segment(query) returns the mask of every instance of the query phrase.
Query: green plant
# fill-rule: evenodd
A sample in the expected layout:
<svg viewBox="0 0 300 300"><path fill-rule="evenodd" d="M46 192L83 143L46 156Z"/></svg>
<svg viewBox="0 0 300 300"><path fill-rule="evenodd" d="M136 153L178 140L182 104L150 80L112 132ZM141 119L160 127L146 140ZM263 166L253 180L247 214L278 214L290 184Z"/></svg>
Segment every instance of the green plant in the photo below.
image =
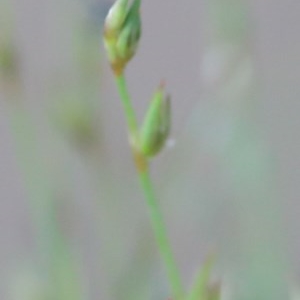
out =
<svg viewBox="0 0 300 300"><path fill-rule="evenodd" d="M164 83L160 84L151 101L144 121L141 127L138 126L136 115L127 86L126 80L124 72L128 63L134 56L138 46L141 33L141 27L140 10L141 0L135 0L131 2L127 0L117 0L110 10L107 16L104 27L104 42L110 64L113 72L124 110L128 128L128 137L140 183L144 193L149 210L150 217L160 253L164 262L169 281L171 287L172 299L177 300L183 299L194 300L199 300L210 299L207 293L209 291L208 285L212 263L210 259L206 262L203 268L197 276L194 285L189 293L185 292L180 275L179 269L175 260L169 241L163 218L153 186L149 170L149 160L161 151L167 139L170 128L170 97L165 95L164 90Z"/></svg>

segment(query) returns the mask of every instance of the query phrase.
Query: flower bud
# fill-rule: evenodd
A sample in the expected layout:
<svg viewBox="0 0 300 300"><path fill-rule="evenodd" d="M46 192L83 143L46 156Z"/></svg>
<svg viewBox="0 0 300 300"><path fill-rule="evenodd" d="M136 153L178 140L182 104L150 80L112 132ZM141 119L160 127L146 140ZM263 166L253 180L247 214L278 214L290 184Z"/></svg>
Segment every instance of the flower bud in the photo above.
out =
<svg viewBox="0 0 300 300"><path fill-rule="evenodd" d="M162 84L155 93L152 99L149 107L143 124L140 133L140 149L142 153L146 156L150 157L155 155L160 152L164 145L169 135L170 129L170 121L171 117L170 108L170 97L164 95L163 86Z"/></svg>
<svg viewBox="0 0 300 300"><path fill-rule="evenodd" d="M128 0L117 0L114 4L110 9L105 20L104 29L104 35L108 36L117 34L117 32L121 29L127 15L128 11Z"/></svg>
<svg viewBox="0 0 300 300"><path fill-rule="evenodd" d="M141 27L139 18L134 18L136 17L130 18L130 15L128 19L129 20L125 24L123 29L120 34L116 45L118 53L121 58L127 62L133 57L136 51L140 37L141 31Z"/></svg>
<svg viewBox="0 0 300 300"><path fill-rule="evenodd" d="M118 75L122 73L126 65L135 54L141 34L141 29L140 12L139 12L141 0L134 0L132 4L128 8L128 0L118 0L110 10L106 19L104 29L104 41L109 60L112 68L115 74Z"/></svg>

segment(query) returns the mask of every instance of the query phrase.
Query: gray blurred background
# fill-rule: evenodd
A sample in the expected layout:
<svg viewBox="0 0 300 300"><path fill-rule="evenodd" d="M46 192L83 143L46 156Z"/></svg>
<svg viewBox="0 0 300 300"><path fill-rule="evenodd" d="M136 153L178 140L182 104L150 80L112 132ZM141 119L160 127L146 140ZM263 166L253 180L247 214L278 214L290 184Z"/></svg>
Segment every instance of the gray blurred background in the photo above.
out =
<svg viewBox="0 0 300 300"><path fill-rule="evenodd" d="M224 299L289 299L290 295L296 297L300 271L299 244L300 147L299 125L300 63L300 2L296 0L252 0L156 1L142 0L143 33L138 53L127 68L126 75L138 116L141 121L153 92L162 79L166 80L168 91L172 94L173 126L170 146L153 161L152 172L174 250L187 287L191 284L194 275L208 253L217 253L214 276L222 281L222 295ZM104 18L113 1L103 0L0 0L0 186L0 299L168 299L169 289L150 226L142 193L138 184L127 141L125 121L111 71L106 61L101 37Z"/></svg>

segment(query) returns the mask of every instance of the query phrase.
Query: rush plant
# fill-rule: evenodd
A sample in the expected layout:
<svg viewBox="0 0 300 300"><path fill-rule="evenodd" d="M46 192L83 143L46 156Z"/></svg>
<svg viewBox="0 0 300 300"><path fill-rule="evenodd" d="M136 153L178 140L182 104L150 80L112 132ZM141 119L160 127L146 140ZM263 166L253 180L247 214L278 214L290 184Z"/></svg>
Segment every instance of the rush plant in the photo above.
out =
<svg viewBox="0 0 300 300"><path fill-rule="evenodd" d="M126 67L137 51L141 34L141 17L140 12L141 0L117 0L109 11L104 24L104 43L107 53L108 60L110 64L116 83L123 107L128 129L128 137L140 183L149 209L149 213L154 233L161 256L163 260L171 289L172 300L203 300L209 299L206 294L211 266L211 260L208 260L205 266L198 275L190 293L186 293L183 286L179 270L167 234L165 224L153 186L149 170L150 160L162 150L169 135L171 119L170 98L165 92L165 83L160 83L152 98L144 120L141 126L138 125L135 109L134 109L128 89L125 74Z"/></svg>

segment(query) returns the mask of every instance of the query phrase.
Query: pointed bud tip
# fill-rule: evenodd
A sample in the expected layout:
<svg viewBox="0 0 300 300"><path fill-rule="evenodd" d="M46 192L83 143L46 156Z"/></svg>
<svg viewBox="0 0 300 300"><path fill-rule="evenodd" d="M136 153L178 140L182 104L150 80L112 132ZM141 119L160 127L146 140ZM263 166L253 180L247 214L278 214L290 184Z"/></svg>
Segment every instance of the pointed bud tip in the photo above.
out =
<svg viewBox="0 0 300 300"><path fill-rule="evenodd" d="M127 15L127 12L128 0L118 0L113 3L113 4L109 10L105 19L104 26L104 35L106 36L115 35L119 33Z"/></svg>

